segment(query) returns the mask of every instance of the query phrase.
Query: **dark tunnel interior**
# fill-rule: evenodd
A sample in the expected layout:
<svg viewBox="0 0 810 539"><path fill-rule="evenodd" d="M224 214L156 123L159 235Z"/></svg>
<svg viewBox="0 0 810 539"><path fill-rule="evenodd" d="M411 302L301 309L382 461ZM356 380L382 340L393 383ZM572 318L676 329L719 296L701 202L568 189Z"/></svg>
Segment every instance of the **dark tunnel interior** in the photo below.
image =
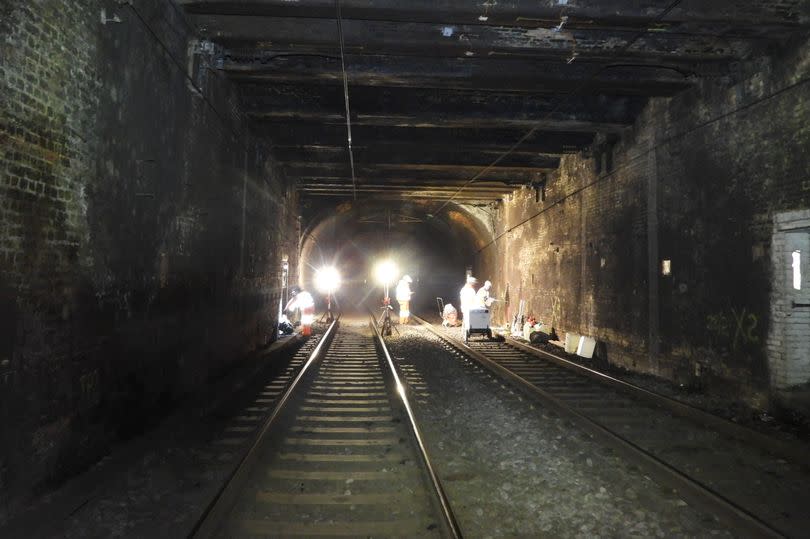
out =
<svg viewBox="0 0 810 539"><path fill-rule="evenodd" d="M314 290L313 275L318 268L329 265L336 267L343 277L341 289L336 295L340 303L347 307L378 308L384 296L383 288L374 275L375 264L383 260L392 260L398 269L398 279L409 274L413 280L412 310L417 313L438 313L436 297L441 297L446 302L457 303L458 291L464 283L467 268L472 266L474 259L471 255L480 241L482 224L473 218L459 219L464 210L445 211L435 216L426 214L424 208L411 204L356 204L346 203L335 211L328 213L302 234L299 276L304 286ZM389 297L394 298L395 281L390 284ZM322 309L325 301L322 293L316 300Z"/></svg>
<svg viewBox="0 0 810 539"><path fill-rule="evenodd" d="M335 309L356 316L381 309L385 293L373 269L387 259L412 280L411 312L432 317L435 328L400 316L392 282L388 283L396 334L372 338L368 318L336 340L358 356L342 365L366 369L388 343L422 403L437 399L428 427L440 436L452 494L481 494L465 505L491 537L730 536L702 506L677 497L687 490L651 483L631 466L612 468L613 454L523 395L491 392L478 367L517 383L567 380L559 365L594 370L587 377L620 376L612 388L633 382L715 417L708 424L749 428L782 448L799 443L801 467L775 457L727 474L776 520L806 512L773 507L769 488L797 488L784 505L810 499L806 461L810 424L810 0L0 0L0 537L187 537L262 432L307 355L323 349L325 294L315 283L316 270L333 265L342 276ZM737 453L714 451L714 434L682 434L645 409L611 426L619 435L631 422L652 425L653 457L674 455L695 469L736 462ZM251 506L344 505L353 496L379 503L342 477L318 495L289 479L285 493L259 491ZM479 321L439 320L437 297L459 308L460 291L469 273L492 288L474 301ZM325 436L282 455L303 463L336 432L323 425ZM581 407L610 415L609 396L582 395ZM382 442L362 439L333 450L341 458L358 449L376 452ZM292 285L313 293L316 324L306 295L286 312ZM512 523L512 508L527 509L530 529ZM402 436L391 434L390 465L417 460L393 457ZM392 425L388 412L351 412ZM509 375L486 354L508 356ZM538 357L555 365L533 371ZM709 440L698 450L680 443ZM578 399L578 387L560 389Z"/></svg>

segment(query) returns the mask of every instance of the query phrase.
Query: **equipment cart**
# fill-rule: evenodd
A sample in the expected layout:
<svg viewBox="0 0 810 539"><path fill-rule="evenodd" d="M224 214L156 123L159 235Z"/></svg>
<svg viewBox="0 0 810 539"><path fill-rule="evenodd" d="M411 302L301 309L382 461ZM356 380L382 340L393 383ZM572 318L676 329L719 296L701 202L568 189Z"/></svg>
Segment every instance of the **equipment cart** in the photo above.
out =
<svg viewBox="0 0 810 539"><path fill-rule="evenodd" d="M463 328L465 342L469 340L470 335L476 333L486 335L488 339L492 339L492 333L490 327L490 311L486 308L475 308L469 310L469 315L468 320L465 318Z"/></svg>

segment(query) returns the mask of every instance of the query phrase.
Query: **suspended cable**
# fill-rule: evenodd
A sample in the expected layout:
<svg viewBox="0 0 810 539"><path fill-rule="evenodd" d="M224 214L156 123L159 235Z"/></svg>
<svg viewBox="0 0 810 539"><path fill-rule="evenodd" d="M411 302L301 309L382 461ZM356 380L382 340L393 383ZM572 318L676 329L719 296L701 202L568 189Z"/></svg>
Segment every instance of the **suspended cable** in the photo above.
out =
<svg viewBox="0 0 810 539"><path fill-rule="evenodd" d="M537 126L531 128L517 141L491 163L482 169L469 180L459 187L457 191L440 206L432 215L436 215L458 196L462 192L484 174L514 152L520 145L537 132L541 123L549 119L562 107L563 102L567 99L576 95L584 89L604 71L611 66L605 66L594 72L592 75L566 95L539 121ZM645 26L647 27L660 21L665 17L683 1L681 0L674 0L660 13ZM640 31L621 48L617 55L624 53L640 38L646 34L647 30Z"/></svg>
<svg viewBox="0 0 810 539"><path fill-rule="evenodd" d="M666 137L658 143L641 151L636 155L628 158L626 162L592 181L562 196L520 222L507 228L476 251L480 253L494 244L502 237L542 215L573 197L594 186L617 176L621 172L629 169L642 159L662 148L699 130L767 102L781 95L810 84L810 77L806 77L788 85L772 93L755 99L734 109L703 121L681 132Z"/></svg>
<svg viewBox="0 0 810 539"><path fill-rule="evenodd" d="M350 114L350 105L348 87L348 78L345 63L344 40L340 3L340 0L335 0L337 24L340 49L340 56L342 72L345 109L347 132L347 144L349 156L352 182L353 199L357 201L357 190L355 170L352 142L352 134Z"/></svg>

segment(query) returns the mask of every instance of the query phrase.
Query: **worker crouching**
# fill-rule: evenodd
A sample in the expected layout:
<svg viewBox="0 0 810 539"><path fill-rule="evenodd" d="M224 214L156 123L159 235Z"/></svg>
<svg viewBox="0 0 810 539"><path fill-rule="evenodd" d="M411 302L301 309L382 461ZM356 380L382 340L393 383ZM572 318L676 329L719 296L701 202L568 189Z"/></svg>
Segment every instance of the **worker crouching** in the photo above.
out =
<svg viewBox="0 0 810 539"><path fill-rule="evenodd" d="M443 320L442 325L445 327L456 327L459 325L458 320L458 316L457 309L451 304L449 303L444 306L442 313Z"/></svg>
<svg viewBox="0 0 810 539"><path fill-rule="evenodd" d="M315 309L314 298L306 291L293 287L291 291L292 296L284 310L291 312L297 309L300 311L300 317L302 328L302 336L310 336L312 333L311 327L314 321Z"/></svg>

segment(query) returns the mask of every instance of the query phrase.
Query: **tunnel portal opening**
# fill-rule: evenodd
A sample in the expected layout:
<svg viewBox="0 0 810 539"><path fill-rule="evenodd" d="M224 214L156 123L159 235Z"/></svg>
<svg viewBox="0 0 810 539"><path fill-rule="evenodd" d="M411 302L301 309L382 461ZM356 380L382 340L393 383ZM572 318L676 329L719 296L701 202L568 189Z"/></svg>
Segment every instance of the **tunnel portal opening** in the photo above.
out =
<svg viewBox="0 0 810 539"><path fill-rule="evenodd" d="M321 267L334 265L343 276L340 290L336 294L339 306L344 309L375 308L380 306L384 296L383 286L374 276L374 265L382 260L390 260L395 263L399 273L391 284L389 295L393 300L396 281L407 274L413 279L412 288L414 292L411 308L417 315L437 311L436 297L443 297L445 302L457 303L458 291L463 284L466 268L471 266L477 247L491 235L483 223L461 206L449 206L440 215L432 215L412 204L362 204L344 203L335 208L321 211L309 220L311 224L302 233L298 277L299 283L306 288L315 289L314 274ZM326 300L323 294L315 294L319 309L323 310Z"/></svg>

